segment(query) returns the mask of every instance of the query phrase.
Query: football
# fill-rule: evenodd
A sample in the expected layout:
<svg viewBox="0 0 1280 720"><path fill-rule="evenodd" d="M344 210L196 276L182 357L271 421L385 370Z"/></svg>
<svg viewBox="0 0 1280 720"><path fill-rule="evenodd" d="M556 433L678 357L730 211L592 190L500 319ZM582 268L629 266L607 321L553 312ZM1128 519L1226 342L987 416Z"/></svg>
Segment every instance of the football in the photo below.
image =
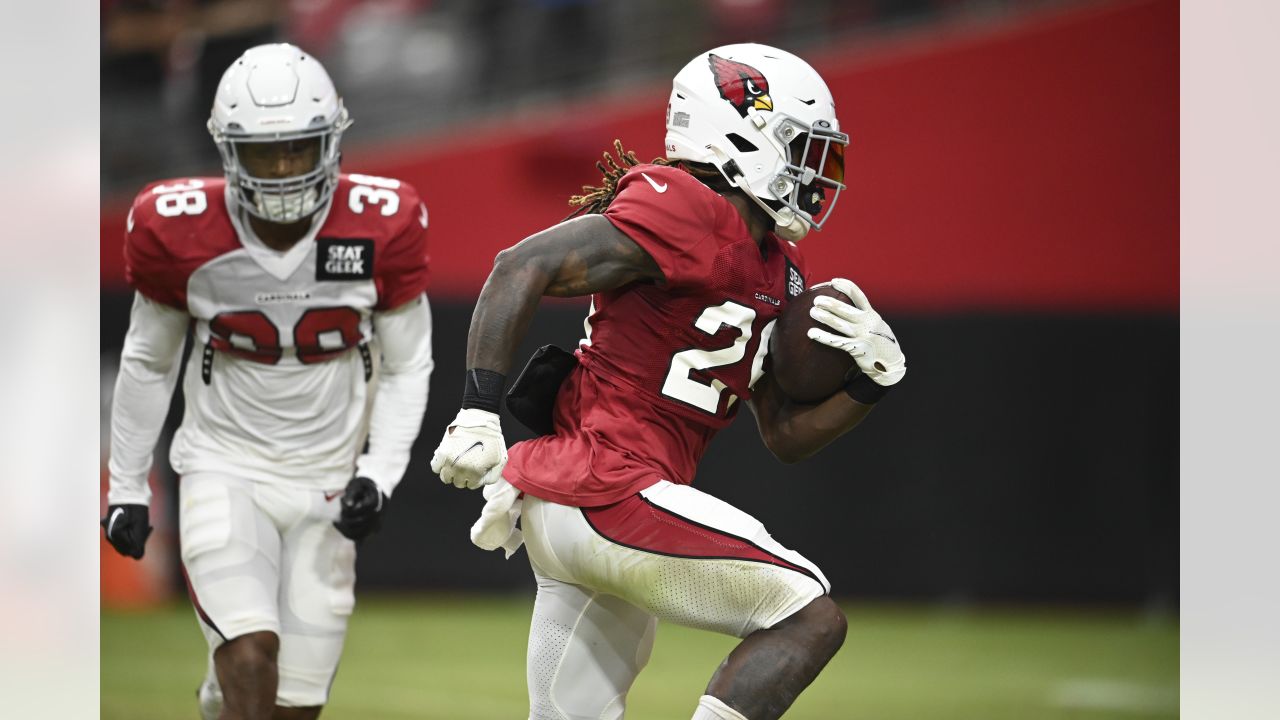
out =
<svg viewBox="0 0 1280 720"><path fill-rule="evenodd" d="M792 400L805 403L816 402L825 399L841 389L856 367L853 358L845 352L817 343L807 336L809 328L831 329L811 318L810 311L815 298L823 294L848 303L848 298L827 283L814 286L792 299L784 309L776 324L770 340L771 373L784 393Z"/></svg>

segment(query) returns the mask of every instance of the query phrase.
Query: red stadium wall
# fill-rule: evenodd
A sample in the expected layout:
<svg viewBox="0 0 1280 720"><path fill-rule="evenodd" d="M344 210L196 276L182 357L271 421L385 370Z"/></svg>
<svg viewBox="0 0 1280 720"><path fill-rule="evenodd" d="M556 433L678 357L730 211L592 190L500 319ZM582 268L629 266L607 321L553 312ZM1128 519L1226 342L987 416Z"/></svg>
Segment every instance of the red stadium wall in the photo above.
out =
<svg viewBox="0 0 1280 720"><path fill-rule="evenodd" d="M1178 177L1178 6L1171 0L1138 0L1034 13L1008 23L916 31L810 56L830 83L850 135L849 187L828 229L803 241L820 274L853 276L889 316L910 357L910 377L860 430L801 464L781 466L764 448L750 419L734 423L717 438L698 472L697 486L760 518L823 569L841 596L1036 601L1177 603L1178 593L1178 364ZM476 552L466 538L476 511L475 495L447 491L428 470L431 452L461 400L465 339L473 302L497 251L565 216L567 195L599 177L592 164L617 136L645 158L660 154L666 88L652 88L485 122L390 146L348 148L347 168L405 178L419 188L431 207L436 371L421 434L382 531L360 550L361 588L530 590L527 565ZM102 349L104 359L118 357L132 302L122 280L121 243L127 197L114 200L102 213ZM516 356L518 363L547 341L570 347L581 335L583 306L544 302ZM1125 362L1126 373L1088 373L1063 338L1083 338ZM169 519L177 515L173 473L161 460L154 486ZM104 588L104 603L148 600L135 592L150 574ZM511 443L529 435L508 416L502 424ZM151 544L173 547L160 530ZM170 558L171 587L182 584ZM181 416L175 407L165 437Z"/></svg>
<svg viewBox="0 0 1280 720"><path fill-rule="evenodd" d="M997 309L1068 310L1176 310L1178 302L1178 6L1171 0L1146 0L1033 14L1002 25L955 26L809 55L831 86L842 121L852 140L848 162L849 185L827 230L805 240L805 247L820 275L854 276L882 308L937 312ZM349 149L346 167L403 178L418 187L432 211L434 296L439 299L475 297L497 251L563 217L567 195L598 177L591 164L616 136L645 159L660 154L665 86L450 130L441 135L390 146ZM126 201L107 202L102 217L102 278L104 290L123 286L121 241Z"/></svg>

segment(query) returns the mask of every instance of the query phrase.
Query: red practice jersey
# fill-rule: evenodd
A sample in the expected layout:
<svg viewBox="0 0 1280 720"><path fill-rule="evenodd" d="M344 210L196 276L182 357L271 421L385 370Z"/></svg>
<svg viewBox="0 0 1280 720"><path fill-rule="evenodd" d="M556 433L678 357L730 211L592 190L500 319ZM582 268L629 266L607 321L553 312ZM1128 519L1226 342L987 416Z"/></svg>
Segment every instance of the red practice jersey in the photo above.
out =
<svg viewBox="0 0 1280 720"><path fill-rule="evenodd" d="M797 246L769 234L762 248L753 241L735 206L679 168L641 164L623 176L605 217L651 255L664 274L663 284L638 283L594 295L577 354L580 364L561 386L554 414L555 433L513 445L503 477L522 491L560 504L588 507L616 502L662 479L689 485L710 438L733 419L763 371L769 336L786 303L807 288L807 276Z"/></svg>

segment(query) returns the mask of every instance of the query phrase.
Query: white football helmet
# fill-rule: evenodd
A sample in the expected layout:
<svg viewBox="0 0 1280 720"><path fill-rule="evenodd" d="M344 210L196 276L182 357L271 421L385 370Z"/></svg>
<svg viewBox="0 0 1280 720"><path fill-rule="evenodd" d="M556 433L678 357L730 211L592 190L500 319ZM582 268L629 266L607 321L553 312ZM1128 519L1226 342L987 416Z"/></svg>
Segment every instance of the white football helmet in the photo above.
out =
<svg viewBox="0 0 1280 720"><path fill-rule="evenodd" d="M849 137L840 131L832 97L822 78L806 62L788 52L760 44L736 44L716 48L694 58L675 77L667 113L666 158L713 164L731 185L747 193L775 222L777 234L793 242L804 236L810 227L821 229L844 187L844 152Z"/></svg>
<svg viewBox="0 0 1280 720"><path fill-rule="evenodd" d="M249 213L268 221L285 224L305 218L329 202L337 186L341 135L352 122L327 72L316 59L291 44L266 44L249 49L226 70L220 82L207 126L220 152L227 180L234 197ZM321 147L316 167L301 175L281 179L257 177L249 173L238 154L238 147L243 144L287 141L320 137Z"/></svg>

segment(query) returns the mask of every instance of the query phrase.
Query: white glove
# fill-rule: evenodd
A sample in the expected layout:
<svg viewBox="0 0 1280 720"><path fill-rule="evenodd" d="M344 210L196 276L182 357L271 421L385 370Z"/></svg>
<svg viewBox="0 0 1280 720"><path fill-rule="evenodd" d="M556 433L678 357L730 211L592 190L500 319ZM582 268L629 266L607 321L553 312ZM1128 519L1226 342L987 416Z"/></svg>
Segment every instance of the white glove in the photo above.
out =
<svg viewBox="0 0 1280 720"><path fill-rule="evenodd" d="M518 549L523 542L522 532L516 525L522 510L522 497L520 491L500 477L495 483L485 486L482 492L486 502L480 517L473 525L470 531L472 543L482 549L491 551L500 547L504 549L505 556L508 560Z"/></svg>
<svg viewBox="0 0 1280 720"><path fill-rule="evenodd" d="M499 478L508 458L507 451L498 414L474 408L462 409L448 428L432 459L431 469L440 476L443 482L450 483L459 488L473 489L493 483Z"/></svg>
<svg viewBox="0 0 1280 720"><path fill-rule="evenodd" d="M810 314L813 319L833 329L835 333L815 327L808 331L808 337L817 342L846 352L853 357L862 372L879 385L887 387L899 382L906 373L905 357L891 329L871 306L866 296L852 281L842 278L830 280L830 285L850 299L850 304L834 298L821 296L815 298Z"/></svg>

